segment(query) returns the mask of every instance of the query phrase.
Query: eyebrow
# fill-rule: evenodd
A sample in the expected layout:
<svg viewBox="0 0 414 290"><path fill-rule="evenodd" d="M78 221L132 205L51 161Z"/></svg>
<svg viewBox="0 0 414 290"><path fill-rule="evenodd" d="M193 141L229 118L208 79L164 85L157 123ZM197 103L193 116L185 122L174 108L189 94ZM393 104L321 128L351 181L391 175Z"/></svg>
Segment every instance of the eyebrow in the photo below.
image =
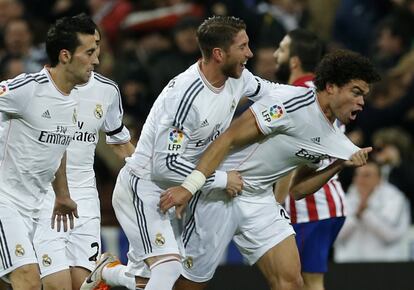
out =
<svg viewBox="0 0 414 290"><path fill-rule="evenodd" d="M357 89L359 92L360 93L364 96L365 96L369 93L367 92L363 92L365 91L358 86L359 85L354 85L352 88L352 90Z"/></svg>

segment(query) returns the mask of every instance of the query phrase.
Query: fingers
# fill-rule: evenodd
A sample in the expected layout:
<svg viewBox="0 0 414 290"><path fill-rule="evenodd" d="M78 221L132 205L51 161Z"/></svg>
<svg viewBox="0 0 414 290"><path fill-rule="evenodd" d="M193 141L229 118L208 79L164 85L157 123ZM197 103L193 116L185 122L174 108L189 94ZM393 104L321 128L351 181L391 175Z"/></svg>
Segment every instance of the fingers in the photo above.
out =
<svg viewBox="0 0 414 290"><path fill-rule="evenodd" d="M56 228L59 233L61 229L61 223L62 219L61 214L57 214L56 217L56 222L57 226Z"/></svg>
<svg viewBox="0 0 414 290"><path fill-rule="evenodd" d="M160 204L159 205L162 212L164 213L170 208L173 206L173 200L171 192L170 192L167 190L166 192L162 193L160 200Z"/></svg>
<svg viewBox="0 0 414 290"><path fill-rule="evenodd" d="M62 215L63 226L64 232L67 232L68 228L67 219L67 215L65 214L66 215Z"/></svg>
<svg viewBox="0 0 414 290"><path fill-rule="evenodd" d="M182 219L182 214L185 208L185 206L183 205L178 205L180 206L176 206L176 216L178 219Z"/></svg>

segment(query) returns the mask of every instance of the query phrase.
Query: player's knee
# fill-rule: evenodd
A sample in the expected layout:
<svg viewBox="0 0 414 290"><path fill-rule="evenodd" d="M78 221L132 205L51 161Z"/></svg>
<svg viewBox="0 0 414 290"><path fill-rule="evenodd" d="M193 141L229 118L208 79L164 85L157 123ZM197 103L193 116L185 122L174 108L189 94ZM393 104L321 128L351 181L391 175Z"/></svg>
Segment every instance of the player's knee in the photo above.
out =
<svg viewBox="0 0 414 290"><path fill-rule="evenodd" d="M299 271L298 273L290 273L286 275L283 275L279 277L274 276L270 278L268 282L271 289L272 290L280 289L289 290L297 290L302 289L304 283L301 275Z"/></svg>

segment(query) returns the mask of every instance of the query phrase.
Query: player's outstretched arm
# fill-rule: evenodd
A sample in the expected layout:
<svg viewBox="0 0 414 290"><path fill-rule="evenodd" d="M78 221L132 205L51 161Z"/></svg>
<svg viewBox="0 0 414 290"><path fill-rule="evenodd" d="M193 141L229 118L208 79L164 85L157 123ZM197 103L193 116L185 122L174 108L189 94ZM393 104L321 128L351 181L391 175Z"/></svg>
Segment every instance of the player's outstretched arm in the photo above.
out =
<svg viewBox="0 0 414 290"><path fill-rule="evenodd" d="M171 207L176 206L176 210L177 216L181 217L181 213L192 196L194 194L201 189L205 182L206 176L210 176L223 160L231 148L250 144L263 138L263 135L257 127L256 119L251 111L247 110L238 118L231 125L224 133L211 144L203 154L196 168L185 180L181 186L172 187L166 190L161 196L160 203L160 207L163 212L166 212Z"/></svg>
<svg viewBox="0 0 414 290"><path fill-rule="evenodd" d="M306 166L302 166L295 170L290 185L289 191L293 196L296 200L301 199L317 191L335 175L345 167L357 167L365 165L367 163L368 155L372 150L372 147L367 147L359 150L352 155L349 160L338 160L333 163L329 166L322 170L318 171L315 169L310 168Z"/></svg>
<svg viewBox="0 0 414 290"><path fill-rule="evenodd" d="M60 165L56 173L55 174L55 178L52 184L55 194L55 203L54 208L52 213L51 226L53 230L56 222L57 231L60 231L62 222L63 222L63 228L65 232L68 230L68 218L70 228L73 229L74 225L74 217L78 218L77 208L77 204L71 199L68 187L66 175L66 151Z"/></svg>

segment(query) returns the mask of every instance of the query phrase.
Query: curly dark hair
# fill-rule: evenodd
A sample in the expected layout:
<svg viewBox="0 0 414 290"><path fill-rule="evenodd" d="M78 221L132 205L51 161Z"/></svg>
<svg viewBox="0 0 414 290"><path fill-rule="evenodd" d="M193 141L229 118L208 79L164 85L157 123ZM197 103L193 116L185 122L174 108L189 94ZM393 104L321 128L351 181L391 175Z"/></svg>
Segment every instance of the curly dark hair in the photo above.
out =
<svg viewBox="0 0 414 290"><path fill-rule="evenodd" d="M381 79L379 74L372 64L369 59L357 53L346 50L338 50L324 56L316 69L314 83L318 91L323 91L328 83L334 84L341 87L353 80L362 80L368 83L368 84L379 81Z"/></svg>
<svg viewBox="0 0 414 290"><path fill-rule="evenodd" d="M218 47L222 48L226 52L233 42L235 36L242 30L246 30L246 25L243 20L232 16L214 16L207 19L198 27L197 32L197 37L199 45L201 51L203 56L207 59L211 57L213 48Z"/></svg>

